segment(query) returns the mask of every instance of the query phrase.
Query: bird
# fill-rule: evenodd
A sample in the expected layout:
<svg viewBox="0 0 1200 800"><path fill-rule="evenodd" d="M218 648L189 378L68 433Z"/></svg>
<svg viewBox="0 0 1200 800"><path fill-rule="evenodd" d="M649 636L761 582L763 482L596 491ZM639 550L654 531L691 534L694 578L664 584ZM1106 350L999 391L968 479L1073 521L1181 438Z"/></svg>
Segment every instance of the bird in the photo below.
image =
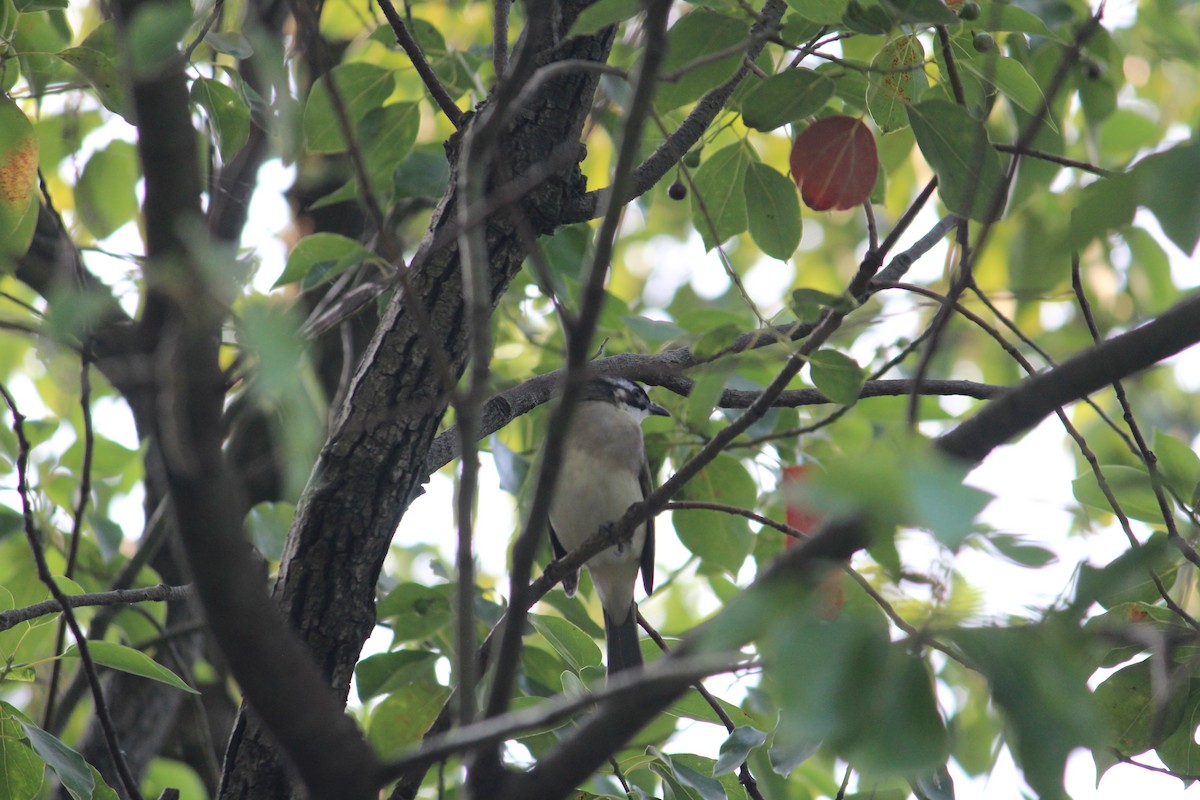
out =
<svg viewBox="0 0 1200 800"><path fill-rule="evenodd" d="M643 387L625 378L603 376L587 380L564 444L562 465L556 490L549 509L550 538L555 558L560 560L600 530L617 522L631 506L645 499L653 489L640 423L649 416L671 416L665 408L651 401ZM639 569L646 594L653 590L654 550L654 521L652 517L638 527L629 540L600 552L586 563L603 610L609 674L642 665L637 628L634 590ZM578 585L575 571L563 579L564 590L570 597Z"/></svg>

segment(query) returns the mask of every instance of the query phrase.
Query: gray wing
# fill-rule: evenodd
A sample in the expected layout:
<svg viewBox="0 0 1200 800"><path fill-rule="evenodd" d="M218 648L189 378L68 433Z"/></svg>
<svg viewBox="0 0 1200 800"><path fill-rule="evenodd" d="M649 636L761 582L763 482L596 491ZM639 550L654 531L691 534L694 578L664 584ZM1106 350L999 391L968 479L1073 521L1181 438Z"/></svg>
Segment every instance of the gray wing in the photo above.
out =
<svg viewBox="0 0 1200 800"><path fill-rule="evenodd" d="M560 560L565 557L568 553L559 540L552 524L547 521L547 525L551 544L555 560ZM572 571L564 576L562 580L563 589L568 596L573 596L577 588L578 582L578 571Z"/></svg>
<svg viewBox="0 0 1200 800"><path fill-rule="evenodd" d="M645 538L640 561L643 585L647 595L652 594L654 579L655 545L654 538L654 518L650 517L645 523ZM653 490L648 461L643 460L639 478L643 499L647 497Z"/></svg>

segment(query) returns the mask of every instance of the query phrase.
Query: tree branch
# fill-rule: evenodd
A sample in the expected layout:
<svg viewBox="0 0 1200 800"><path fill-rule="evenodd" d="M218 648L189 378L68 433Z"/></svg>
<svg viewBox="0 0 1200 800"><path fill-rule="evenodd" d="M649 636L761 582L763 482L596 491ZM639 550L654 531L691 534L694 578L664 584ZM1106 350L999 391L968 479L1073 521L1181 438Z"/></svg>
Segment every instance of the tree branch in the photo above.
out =
<svg viewBox="0 0 1200 800"><path fill-rule="evenodd" d="M379 6L392 29L398 43L408 56L418 74L426 86L435 102L455 128L461 128L463 113L450 96L430 66L419 46L409 31L390 0L376 0Z"/></svg>
<svg viewBox="0 0 1200 800"><path fill-rule="evenodd" d="M974 463L982 460L997 446L1031 429L1060 406L1076 401L1118 380L1145 369L1200 342L1200 292L1186 299L1145 325L1114 337L1078 355L1055 368L1031 377L988 404L977 414L937 440L937 445L943 452Z"/></svg>
<svg viewBox="0 0 1200 800"><path fill-rule="evenodd" d="M483 438L501 429L515 419L552 400L562 379L562 370L556 370L533 378L493 397L485 403L479 435ZM595 373L615 375L668 389L682 396L689 396L695 381L675 372L672 353L652 355L624 354L599 360L589 366ZM977 399L993 399L1005 392L1007 387L962 380L933 380L922 382L921 393L926 396L962 396ZM431 474L459 456L457 428L453 426L437 437L431 447L427 464L427 473ZM860 392L859 399L908 395L913 389L913 381L904 379L866 381ZM780 409L832 403L826 396L815 388L783 391L771 405ZM718 408L747 409L762 392L752 390L725 389L717 402Z"/></svg>
<svg viewBox="0 0 1200 800"><path fill-rule="evenodd" d="M72 608L99 606L122 606L145 602L169 602L187 599L193 596L191 585L175 586L160 584L156 586L137 589L125 589L66 596L67 605ZM58 599L51 599L32 605L0 612L0 633L22 622L59 612L63 609Z"/></svg>

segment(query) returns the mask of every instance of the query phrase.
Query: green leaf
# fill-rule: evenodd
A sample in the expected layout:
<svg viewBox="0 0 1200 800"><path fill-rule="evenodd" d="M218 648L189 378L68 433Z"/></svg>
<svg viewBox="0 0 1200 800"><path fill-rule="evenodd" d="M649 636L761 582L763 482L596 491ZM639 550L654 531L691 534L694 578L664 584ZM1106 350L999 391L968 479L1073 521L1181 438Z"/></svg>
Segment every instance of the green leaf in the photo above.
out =
<svg viewBox="0 0 1200 800"><path fill-rule="evenodd" d="M846 744L844 752L854 767L868 774L893 775L909 775L928 772L944 764L949 754L949 737L938 710L933 679L928 666L922 659L904 651L901 646L893 645L888 651L886 670L874 688L875 702L867 724Z"/></svg>
<svg viewBox="0 0 1200 800"><path fill-rule="evenodd" d="M0 764L4 765L0 773L0 796L17 800L40 797L45 777L45 763L26 742L23 724L27 719L18 709L6 702L0 700Z"/></svg>
<svg viewBox="0 0 1200 800"><path fill-rule="evenodd" d="M18 106L6 97L0 97L0 259L14 258L25 254L32 241L38 210L38 141L33 126Z"/></svg>
<svg viewBox="0 0 1200 800"><path fill-rule="evenodd" d="M686 403L683 421L686 426L700 429L707 425L734 368L727 359L708 367L698 373ZM728 329L725 334L729 334Z"/></svg>
<svg viewBox="0 0 1200 800"><path fill-rule="evenodd" d="M1200 681L1193 677L1189 683L1190 692L1185 704L1182 722L1156 749L1156 753L1167 768L1182 775L1193 775L1200 774L1200 747L1195 740L1195 734L1200 724ZM1185 785L1193 783L1190 779L1184 781Z"/></svg>
<svg viewBox="0 0 1200 800"><path fill-rule="evenodd" d="M710 250L735 235L747 230L748 221L744 183L751 156L746 144L740 142L721 149L704 161L694 174L695 191L692 198L692 219L703 240L706 250Z"/></svg>
<svg viewBox="0 0 1200 800"><path fill-rule="evenodd" d="M94 89L100 102L111 111L120 115L132 124L132 102L126 90L125 81L115 64L114 28L112 22L105 22L95 29L80 46L66 49L58 53L59 58L74 67Z"/></svg>
<svg viewBox="0 0 1200 800"><path fill-rule="evenodd" d="M701 360L707 360L726 350L742 333L741 327L737 324L725 323L706 332L693 342L691 349L694 356Z"/></svg>
<svg viewBox="0 0 1200 800"><path fill-rule="evenodd" d="M1054 552L1040 546L1026 543L1025 537L1009 534L990 533L986 536L986 540L1005 559L1020 566L1038 568L1057 562L1057 556Z"/></svg>
<svg viewBox="0 0 1200 800"><path fill-rule="evenodd" d="M998 155L992 146L982 124L961 107L946 100L934 99L906 108L920 150L938 177L938 191L947 207L953 213L979 221L986 221L993 204L1004 193L1004 178ZM1003 203L999 203L997 215L1003 210Z"/></svg>
<svg viewBox="0 0 1200 800"><path fill-rule="evenodd" d="M566 37L591 35L608 26L631 18L640 13L643 7L641 0L599 0L585 9L577 16Z"/></svg>
<svg viewBox="0 0 1200 800"><path fill-rule="evenodd" d="M817 113L834 94L835 82L828 77L809 69L797 68L773 75L759 83L746 94L742 101L741 111L744 123L749 127L762 131L769 131Z"/></svg>
<svg viewBox="0 0 1200 800"><path fill-rule="evenodd" d="M140 4L134 9L125 40L128 44L129 63L135 75L150 78L179 56L179 45L191 24L193 11L190 3L182 0L159 0Z"/></svg>
<svg viewBox="0 0 1200 800"><path fill-rule="evenodd" d="M1072 248L1081 248L1094 238L1105 235L1111 231L1128 226L1132 223L1137 204L1136 178L1128 174L1116 174L1101 177L1078 192L1078 199L1071 213L1069 233L1069 242Z"/></svg>
<svg viewBox="0 0 1200 800"><path fill-rule="evenodd" d="M957 15L941 0L880 0L880 5L886 10L890 12L896 22L901 23L928 23L944 25L953 25L959 22Z"/></svg>
<svg viewBox="0 0 1200 800"><path fill-rule="evenodd" d="M749 27L742 19L723 15L706 8L698 8L683 16L667 33L667 52L660 70L660 77L686 69L676 81L662 81L655 100L656 107L661 114L697 99L732 76L743 59L737 52L721 59L690 66L692 62L716 52L724 51L746 41Z"/></svg>
<svg viewBox="0 0 1200 800"><path fill-rule="evenodd" d="M69 8L69 0L14 0L13 5L16 10L22 13L33 13L41 11L65 9Z"/></svg>
<svg viewBox="0 0 1200 800"><path fill-rule="evenodd" d="M368 741L382 758L393 757L419 743L436 719L443 705L450 695L450 689L438 684L412 684L400 688L388 695L371 713L367 734Z"/></svg>
<svg viewBox="0 0 1200 800"><path fill-rule="evenodd" d="M424 198L439 198L446 192L449 176L449 165L444 153L430 149L418 148L409 154L395 169L393 177L393 194L396 199L423 197Z"/></svg>
<svg viewBox="0 0 1200 800"><path fill-rule="evenodd" d="M393 104L372 110L360 122L358 133L365 165L374 191L379 192L391 189L394 183L394 169L407 157L415 142L420 124L419 104L415 102Z"/></svg>
<svg viewBox="0 0 1200 800"><path fill-rule="evenodd" d="M563 659L577 672L588 666L598 666L602 663L601 651L592 638L566 619L554 616L530 614L528 618L531 624Z"/></svg>
<svg viewBox="0 0 1200 800"><path fill-rule="evenodd" d="M372 698L411 684L435 684L436 680L434 668L438 657L438 653L422 650L403 650L372 655L362 660L354 667L357 691L360 701L365 702Z"/></svg>
<svg viewBox="0 0 1200 800"><path fill-rule="evenodd" d="M734 729L720 746L718 759L714 768L714 777L735 772L747 759L751 751L765 743L767 737L766 733L751 726L742 726Z"/></svg>
<svg viewBox="0 0 1200 800"><path fill-rule="evenodd" d="M240 60L248 58L254 53L253 47L242 33L234 31L210 32L205 35L204 41L216 51Z"/></svg>
<svg viewBox="0 0 1200 800"><path fill-rule="evenodd" d="M329 87L331 79L344 105L352 129L372 111L380 107L394 90L394 72L362 61L338 66L317 80L313 86L304 110L302 127L304 131L307 149L313 152L340 152L346 150L348 146L342 134L341 125L334 110Z"/></svg>
<svg viewBox="0 0 1200 800"><path fill-rule="evenodd" d="M150 762L141 786L142 798L162 798L165 791L171 789L178 792L178 798L184 798L202 800L209 797L205 782L193 768L184 762L162 757L156 757ZM120 800L114 791L110 796L102 797L98 794L93 800Z"/></svg>
<svg viewBox="0 0 1200 800"><path fill-rule="evenodd" d="M886 44L873 59L871 65L874 72L868 75L870 83L866 98L867 108L880 131L885 134L909 126L906 106L919 101L928 88L928 80L924 71L925 52L920 40L915 36L899 36Z"/></svg>
<svg viewBox="0 0 1200 800"><path fill-rule="evenodd" d="M97 239L106 238L137 215L139 208L134 189L140 173L138 156L135 145L118 139L92 155L85 166L75 188L75 198L79 216Z"/></svg>
<svg viewBox="0 0 1200 800"><path fill-rule="evenodd" d="M984 30L996 32L1021 32L1057 40L1061 40L1060 36L1053 32L1040 17L1025 8L1004 0L979 0L980 14L978 18L964 23L964 27L971 30Z"/></svg>
<svg viewBox="0 0 1200 800"><path fill-rule="evenodd" d="M805 19L824 25L833 25L841 22L843 15L847 13L847 9L850 4L850 0L788 0L788 6Z"/></svg>
<svg viewBox="0 0 1200 800"><path fill-rule="evenodd" d="M244 524L249 540L265 559L277 562L281 560L284 546L295 511L295 505L288 502L263 502L257 504L247 513Z"/></svg>
<svg viewBox="0 0 1200 800"><path fill-rule="evenodd" d="M926 451L911 460L908 466L908 476L915 523L931 532L936 538L953 551L957 551L974 528L974 521L993 497L989 492L963 484L969 468L961 462L943 457L935 451Z"/></svg>
<svg viewBox="0 0 1200 800"><path fill-rule="evenodd" d="M1087 682L1091 669L1084 656L1085 648L1079 632L1056 620L1044 624L1002 628L960 629L951 636L991 684L993 702L1003 711L1012 732L1008 742L1027 782L1043 800L1064 800L1063 773L1067 757L1076 746L1095 747L1102 743L1103 722L1094 704Z"/></svg>
<svg viewBox="0 0 1200 800"><path fill-rule="evenodd" d="M306 289L332 279L346 270L374 258L373 254L358 242L340 234L322 232L309 235L301 240L289 255L285 269L272 288L303 280Z"/></svg>
<svg viewBox="0 0 1200 800"><path fill-rule="evenodd" d="M719 512L702 510L681 510L673 513L672 520L681 542L707 565L735 576L752 548L754 538L744 517ZM753 479L737 459L723 455L717 457L682 488L682 499L708 501L745 508L753 508L757 495L757 489Z"/></svg>
<svg viewBox="0 0 1200 800"><path fill-rule="evenodd" d="M1178 728L1186 710L1189 685L1183 684L1166 697L1157 697L1154 683L1152 657L1116 671L1098 686L1094 693L1096 706L1105 722L1108 736L1106 745L1128 756L1136 755L1155 747Z"/></svg>
<svg viewBox="0 0 1200 800"><path fill-rule="evenodd" d="M692 790L700 800L728 800L728 796L724 788L718 780L704 775L688 766L682 759L673 756L667 758L674 776L683 786Z"/></svg>
<svg viewBox="0 0 1200 800"><path fill-rule="evenodd" d="M793 182L773 168L760 162L752 161L747 166L744 183L749 231L753 240L766 255L784 261L788 260L798 247L802 233L801 211L796 189Z"/></svg>
<svg viewBox="0 0 1200 800"><path fill-rule="evenodd" d="M854 359L842 353L833 350L823 349L809 356L811 378L815 386L827 397L834 402L844 405L852 405L857 401L866 377L864 372Z"/></svg>
<svg viewBox="0 0 1200 800"><path fill-rule="evenodd" d="M24 13L17 15L16 30L11 39L13 50L19 54L16 63L8 61L5 71L5 83L14 80L17 75L24 79L33 97L39 99L44 96L48 88L56 83L71 81L76 77L76 71L57 56L58 52L72 43L73 34L65 11L52 10L45 13ZM51 116L43 114L38 126ZM47 148L48 144L43 138L42 146ZM85 118L87 114L80 114L77 118Z"/></svg>
<svg viewBox="0 0 1200 800"><path fill-rule="evenodd" d="M391 621L393 635L396 641L408 641L426 638L447 625L452 617L449 595L452 588L444 583L435 587L428 587L415 583L403 583L378 602L376 610L378 618Z"/></svg>
<svg viewBox="0 0 1200 800"><path fill-rule="evenodd" d="M56 737L30 722L21 721L20 725L29 739L32 748L50 768L54 770L64 788L77 800L91 800L96 784L92 771L83 757Z"/></svg>
<svg viewBox="0 0 1200 800"><path fill-rule="evenodd" d="M892 15L877 3L854 2L848 6L841 22L851 31L869 36L881 36L889 33L895 25Z"/></svg>
<svg viewBox="0 0 1200 800"><path fill-rule="evenodd" d="M216 137L218 148L222 161L228 164L248 140L250 129L250 111L245 99L238 91L216 80L205 78L198 78L192 83L191 94L192 100L204 109L210 125Z"/></svg>
<svg viewBox="0 0 1200 800"><path fill-rule="evenodd" d="M863 728L873 723L878 688L885 675L889 649L886 626L880 626L874 619L844 614L828 622L818 619L809 604L802 603L780 616L759 643L772 692L782 708L777 736L785 731L787 740L795 742L823 741L841 743L853 741Z"/></svg>
<svg viewBox="0 0 1200 800"><path fill-rule="evenodd" d="M1200 139L1193 139L1164 152L1149 156L1137 163L1132 171L1138 183L1138 201L1154 214L1167 237L1186 254L1192 253L1200 242L1200 183L1194 179L1200 172Z"/></svg>
<svg viewBox="0 0 1200 800"><path fill-rule="evenodd" d="M984 82L992 84L1020 108L1031 114L1037 113L1043 104L1044 97L1038 84L1019 61L1009 57L991 53L985 57L960 59L958 62L964 69Z"/></svg>
<svg viewBox="0 0 1200 800"><path fill-rule="evenodd" d="M1162 524L1163 518L1149 475L1143 468L1120 465L1102 465L1100 469L1110 489L1126 515L1133 519ZM1091 470L1072 481L1072 490L1076 499L1083 504L1110 513L1114 512Z"/></svg>
<svg viewBox="0 0 1200 800"><path fill-rule="evenodd" d="M1085 609L1094 602L1107 609L1126 603L1137 602L1155 603L1162 599L1151 575L1157 575L1165 588L1171 588L1177 576L1177 570L1173 568L1180 557L1179 551L1169 545L1165 533L1156 533L1139 546L1128 550L1101 568L1083 564L1076 585L1076 596L1072 604L1075 609Z"/></svg>
<svg viewBox="0 0 1200 800"><path fill-rule="evenodd" d="M88 642L88 649L93 661L100 665L163 683L193 694L200 693L189 686L173 672L155 661L143 652L112 642L93 640ZM78 646L73 644L64 652L63 657L79 657Z"/></svg>
<svg viewBox="0 0 1200 800"><path fill-rule="evenodd" d="M1169 487L1182 497L1187 502L1192 496L1200 480L1200 457L1189 444L1159 429L1155 429L1152 448L1155 454L1159 471Z"/></svg>
<svg viewBox="0 0 1200 800"><path fill-rule="evenodd" d="M824 307L829 307L836 311L842 311L847 312L853 309L855 305L853 300L845 295L837 295L819 290L808 288L799 288L792 291L789 306L800 322L817 322Z"/></svg>
<svg viewBox="0 0 1200 800"><path fill-rule="evenodd" d="M698 692L690 691L668 707L665 713L677 717L719 725L724 723L702 696ZM754 720L742 709L718 698L718 703L737 727L749 727L754 725Z"/></svg>

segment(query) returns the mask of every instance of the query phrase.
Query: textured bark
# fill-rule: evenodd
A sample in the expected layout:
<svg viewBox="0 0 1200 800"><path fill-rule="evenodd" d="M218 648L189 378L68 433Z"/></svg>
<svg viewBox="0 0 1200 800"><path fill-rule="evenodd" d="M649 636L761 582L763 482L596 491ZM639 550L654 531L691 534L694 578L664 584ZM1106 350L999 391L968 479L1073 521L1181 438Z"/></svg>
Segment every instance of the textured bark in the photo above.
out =
<svg viewBox="0 0 1200 800"><path fill-rule="evenodd" d="M373 627L376 582L395 527L426 476L425 459L448 401L430 346L441 347L456 378L464 367L466 352L464 305L456 230L458 207L454 176L458 169L458 139L449 144L452 173L451 188L436 210L425 240L408 268L413 297L397 292L364 356L296 515L275 592L288 617L302 634L334 688L344 697L362 646ZM502 133L489 183L500 182L495 176L516 176L547 161L561 145L578 141L597 83L593 73L571 73L550 81ZM227 751L221 798L283 798L293 791L279 756L256 717L242 713ZM587 184L574 163L540 185L521 202L521 210L536 233L550 233L559 224L561 211L579 201ZM498 301L520 268L527 252L513 220L503 211L484 223L493 304ZM536 48L538 65L564 59L604 61L611 45L612 31L600 36L524 44ZM409 302L421 302L430 326L425 330Z"/></svg>

